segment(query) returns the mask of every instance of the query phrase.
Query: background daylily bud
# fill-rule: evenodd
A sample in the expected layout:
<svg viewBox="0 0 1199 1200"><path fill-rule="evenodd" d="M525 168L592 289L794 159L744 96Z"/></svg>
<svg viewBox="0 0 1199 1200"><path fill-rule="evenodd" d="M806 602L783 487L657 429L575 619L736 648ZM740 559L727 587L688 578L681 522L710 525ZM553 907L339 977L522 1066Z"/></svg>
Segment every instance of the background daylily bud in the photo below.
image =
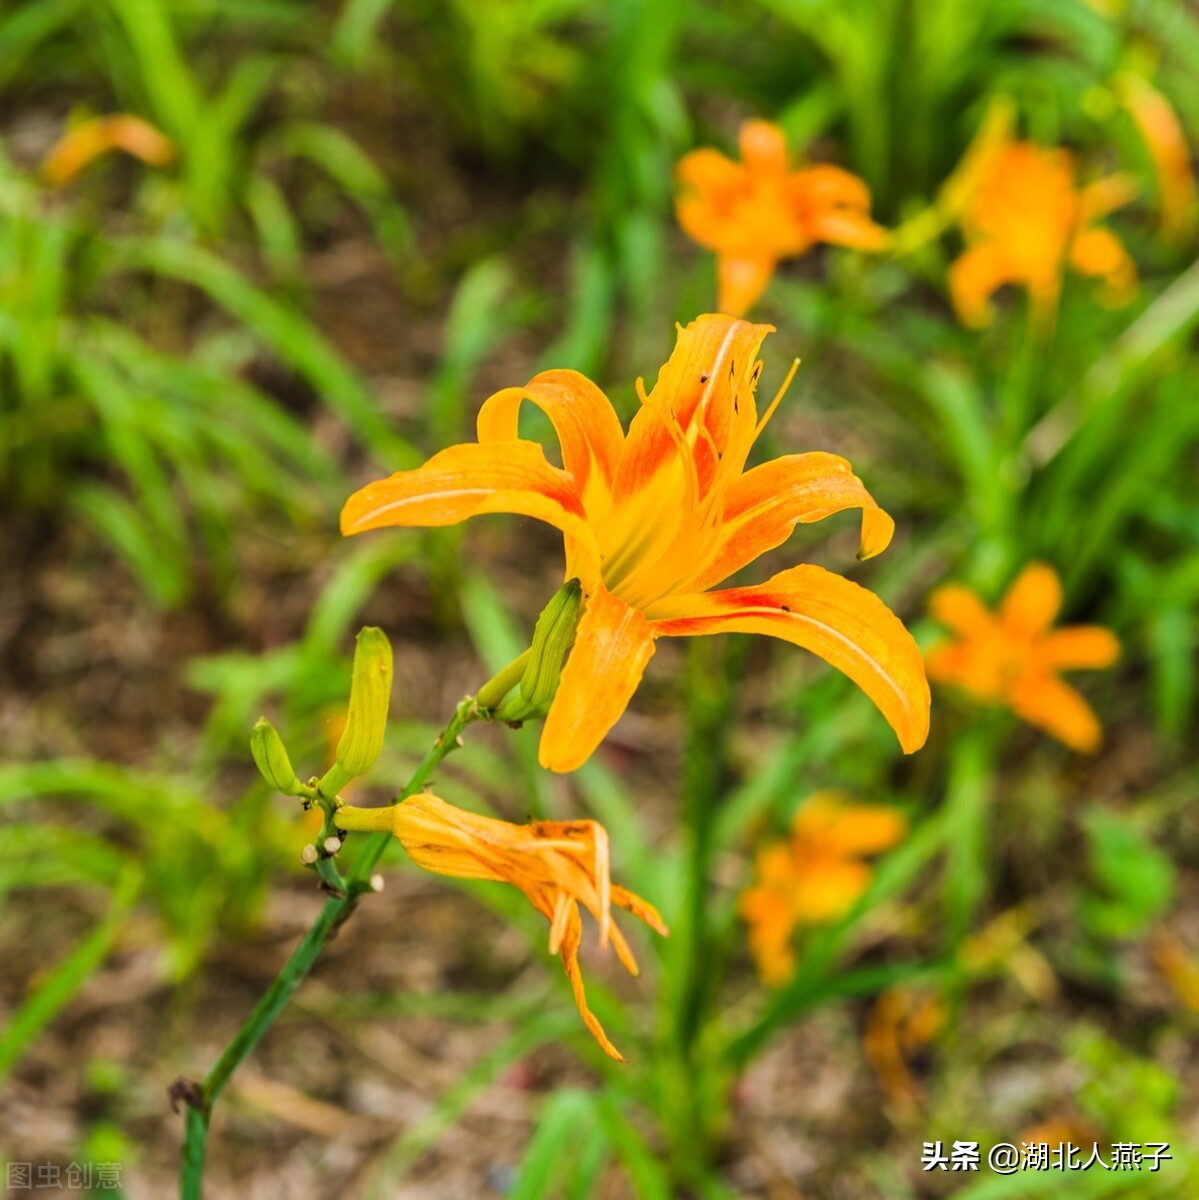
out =
<svg viewBox="0 0 1199 1200"><path fill-rule="evenodd" d="M253 759L261 775L271 786L286 795L305 796L311 791L296 776L281 737L269 721L264 717L258 720L252 729L250 742Z"/></svg>
<svg viewBox="0 0 1199 1200"><path fill-rule="evenodd" d="M558 590L543 610L536 624L529 658L517 692L498 712L502 720L520 720L545 714L555 695L566 655L574 642L581 608L582 588L578 579L571 579Z"/></svg>
<svg viewBox="0 0 1199 1200"><path fill-rule="evenodd" d="M334 795L350 781L367 773L374 764L382 748L390 700L393 676L393 653L386 635L378 627L365 627L358 634L354 659L350 698L345 727L336 752L334 765L322 780L320 790L326 795Z"/></svg>

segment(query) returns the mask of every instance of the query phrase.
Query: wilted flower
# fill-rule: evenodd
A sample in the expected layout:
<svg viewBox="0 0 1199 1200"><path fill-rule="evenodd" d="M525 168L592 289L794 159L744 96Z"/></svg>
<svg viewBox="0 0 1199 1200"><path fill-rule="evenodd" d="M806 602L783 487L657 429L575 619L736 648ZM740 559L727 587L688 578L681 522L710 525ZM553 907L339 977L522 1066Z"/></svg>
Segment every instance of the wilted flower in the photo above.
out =
<svg viewBox="0 0 1199 1200"><path fill-rule="evenodd" d="M115 150L120 150L153 166L164 166L171 162L174 155L174 146L168 138L142 118L127 113L91 118L75 126L56 142L42 163L42 175L51 186L63 186L75 178L84 168L98 157Z"/></svg>
<svg viewBox="0 0 1199 1200"><path fill-rule="evenodd" d="M628 910L664 937L668 932L654 906L610 881L608 835L597 821L535 821L521 826L459 809L426 792L387 809L338 808L334 822L346 830L385 830L393 833L416 864L431 872L454 877L505 882L517 887L550 923L549 950L560 955L577 1004L586 1025L609 1057L623 1060L588 1007L578 957L583 932L579 904L589 910L599 923L601 946L611 942L625 968L635 976L639 971L627 942L611 918L611 904Z"/></svg>
<svg viewBox="0 0 1199 1200"><path fill-rule="evenodd" d="M862 510L861 558L883 551L894 528L844 459L820 451L783 457L746 471L747 454L781 397L759 418L753 396L761 368L757 351L772 327L709 314L680 329L677 346L649 395L638 385L642 405L625 435L610 402L596 386L575 371L544 371L523 388L508 388L489 397L478 414L478 442L447 448L416 470L402 471L355 492L341 514L346 535L386 526L441 526L491 512L518 513L544 521L565 533L566 579L581 580L583 612L540 738L540 762L549 769L569 772L585 761L624 711L660 637L748 631L778 637L811 650L855 680L892 725L905 752L917 750L927 737L929 696L920 653L904 626L875 595L813 564L793 567L756 586L708 590L787 539L794 527L852 507ZM551 466L540 445L518 437L518 413L526 398L542 408L556 428L564 467Z"/></svg>
<svg viewBox="0 0 1199 1200"><path fill-rule="evenodd" d="M950 268L949 285L954 307L964 324L981 327L990 321L989 297L1002 285L1015 283L1027 287L1034 320L1043 327L1052 324L1057 309L1065 267L1104 280L1106 300L1115 305L1129 300L1136 286L1136 269L1121 242L1111 231L1093 224L1098 218L1128 202L1135 192L1127 178L1118 174L1078 189L1074 157L1066 149L1042 147L1030 141L1010 141L988 150L959 218L968 247Z"/></svg>
<svg viewBox="0 0 1199 1200"><path fill-rule="evenodd" d="M764 983L779 985L792 975L797 961L791 939L797 926L835 922L845 916L870 884L871 868L863 859L894 846L907 832L904 816L890 807L855 805L837 793L827 792L813 794L794 815L789 840L765 846L755 858L755 883L741 895L740 910L749 927L749 944Z"/></svg>
<svg viewBox="0 0 1199 1200"><path fill-rule="evenodd" d="M694 240L717 254L719 308L726 313L743 316L761 296L779 260L801 255L817 241L875 251L888 247L890 234L869 219L870 195L863 181L836 166L818 165L791 170L783 130L767 121L744 122L740 131L741 162L735 162L713 148L702 148L686 155L675 168L679 189L675 207L680 226Z"/></svg>
<svg viewBox="0 0 1199 1200"><path fill-rule="evenodd" d="M995 614L988 610L972 591L956 583L939 588L930 598L931 614L954 632L959 640L936 647L928 656L928 675L936 681L959 686L980 701L1006 706L1025 721L1045 731L1076 751L1093 752L1100 745L1102 734L1097 717L1081 696L1058 676L1061 670L1108 667L1119 657L1119 642L1109 630L1094 625L1050 629L1062 603L1061 583L1051 567L1042 563L1031 563L1017 576Z"/></svg>

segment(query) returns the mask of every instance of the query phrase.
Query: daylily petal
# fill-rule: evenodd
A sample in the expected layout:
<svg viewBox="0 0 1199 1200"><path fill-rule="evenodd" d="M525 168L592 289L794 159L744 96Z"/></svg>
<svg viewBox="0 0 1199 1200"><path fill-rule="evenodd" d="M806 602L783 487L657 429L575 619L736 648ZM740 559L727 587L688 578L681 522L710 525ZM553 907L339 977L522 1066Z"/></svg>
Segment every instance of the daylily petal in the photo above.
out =
<svg viewBox="0 0 1199 1200"><path fill-rule="evenodd" d="M855 855L864 856L878 853L891 847L903 838L908 824L900 811L889 807L846 803L827 793L815 793L798 809L792 823L793 835L802 842L811 841L826 856L843 858Z"/></svg>
<svg viewBox="0 0 1199 1200"><path fill-rule="evenodd" d="M872 498L846 459L822 451L781 457L754 468L737 478L729 488L719 539L711 561L685 588L690 591L704 591L787 540L797 523L812 523L845 509L856 508L863 510L859 558L870 558L886 549L894 532L894 521Z"/></svg>
<svg viewBox="0 0 1199 1200"><path fill-rule="evenodd" d="M599 518L607 501L624 437L619 420L609 400L597 386L580 373L569 370L550 370L539 374L523 388L507 388L495 393L484 402L476 419L479 443L519 440L519 408L526 398L544 411L554 426L561 448L564 469L574 476L577 489L592 520Z"/></svg>
<svg viewBox="0 0 1199 1200"><path fill-rule="evenodd" d="M506 876L498 869L496 857L488 852L491 847L502 847L507 843L509 826L504 822L456 808L430 793L421 793L406 800L395 808L393 815L393 832L415 864L432 873L460 878L500 881L506 881Z"/></svg>
<svg viewBox="0 0 1199 1200"><path fill-rule="evenodd" d="M926 675L932 681L961 688L979 698L998 699L1002 692L1002 662L997 655L980 653L975 644L970 642L961 644L949 642L934 647L926 654Z"/></svg>
<svg viewBox="0 0 1199 1200"><path fill-rule="evenodd" d="M776 260L771 254L756 258L731 256L722 254L717 258L718 306L721 312L733 316L742 316L750 310L764 292L776 268Z"/></svg>
<svg viewBox="0 0 1199 1200"><path fill-rule="evenodd" d="M1011 132L1015 122L1016 109L1009 97L995 94L991 99L984 117L960 161L942 185L937 195L936 206L942 218L946 220L958 219L967 211L978 195L981 188L993 171L994 165L1012 144Z"/></svg>
<svg viewBox="0 0 1199 1200"><path fill-rule="evenodd" d="M947 584L936 589L929 598L928 606L931 614L935 619L956 633L966 636L972 636L991 631L996 626L995 618L974 592L961 584Z"/></svg>
<svg viewBox="0 0 1199 1200"><path fill-rule="evenodd" d="M676 198L676 216L683 231L701 245L713 250L729 239L741 236L737 226L735 199L744 186L745 169L715 149L703 148L686 154L676 166L676 179L679 189Z"/></svg>
<svg viewBox="0 0 1199 1200"><path fill-rule="evenodd" d="M761 585L706 594L673 597L653 607L654 632L664 636L692 636L721 632L746 632L778 637L811 650L848 676L869 696L895 731L905 754L919 749L927 739L930 697L920 651L904 626L877 596L852 582L816 566L805 564L780 573Z"/></svg>
<svg viewBox="0 0 1199 1200"><path fill-rule="evenodd" d="M797 875L793 883L795 911L802 920L814 923L825 923L840 920L867 889L871 876L871 869L862 861L829 857L806 864L807 870Z"/></svg>
<svg viewBox="0 0 1199 1200"><path fill-rule="evenodd" d="M870 205L870 192L863 180L839 167L828 164L819 164L806 167L796 172L791 181L792 196L801 206L810 211L818 211L824 209L851 209L866 212Z"/></svg>
<svg viewBox="0 0 1199 1200"><path fill-rule="evenodd" d="M789 886L783 888L761 884L745 889L739 900L739 911L749 926L748 936L749 946L763 982L768 986L776 986L783 983L794 973L796 958L792 943L797 917Z"/></svg>
<svg viewBox="0 0 1199 1200"><path fill-rule="evenodd" d="M1136 198L1140 190L1133 176L1123 172L1119 172L1095 181L1082 188L1079 194L1080 222L1084 224L1094 219L1108 214L1126 205Z"/></svg>
<svg viewBox="0 0 1199 1200"><path fill-rule="evenodd" d="M1108 667L1118 660L1121 650L1119 640L1108 629L1097 626L1073 626L1051 632L1044 636L1040 646L1041 657L1044 663L1060 670L1091 668L1097 669Z"/></svg>
<svg viewBox="0 0 1199 1200"><path fill-rule="evenodd" d="M951 300L959 318L966 326L979 327L988 324L991 318L990 297L1003 284L1014 281L1015 276L1011 262L998 242L983 242L966 249L950 266L948 277Z"/></svg>
<svg viewBox="0 0 1199 1200"><path fill-rule="evenodd" d="M646 574L657 576L656 564L675 542L685 523L699 535L700 511L717 470L730 475L740 470L753 439L757 419L753 395L759 370L758 349L772 327L753 324L720 314L705 314L679 330L676 346L629 428L617 468L610 512L599 535L605 552L604 577L609 588L636 598L653 590ZM669 589L671 578L654 595ZM639 572L638 581L628 581L634 572ZM689 566L696 555L689 549Z"/></svg>
<svg viewBox="0 0 1199 1200"><path fill-rule="evenodd" d="M424 465L366 485L349 497L341 513L341 533L348 535L387 526L422 527L453 525L479 514L504 512L529 516L553 525L574 539L592 562L598 561L598 548L585 519L583 506L572 476L548 463L540 446L524 441L455 445L431 457Z"/></svg>
<svg viewBox="0 0 1199 1200"><path fill-rule="evenodd" d="M877 224L864 214L845 209L828 209L814 214L807 225L808 231L813 239L832 244L873 252L885 251L891 245L892 235L888 230Z"/></svg>
<svg viewBox="0 0 1199 1200"><path fill-rule="evenodd" d="M669 935L669 931L656 907L620 885L611 884L611 903L631 913L642 921L655 932L664 937Z"/></svg>
<svg viewBox="0 0 1199 1200"><path fill-rule="evenodd" d="M91 117L70 130L56 142L42 164L43 177L50 186L62 186L70 182L96 158L114 150L120 150L153 166L166 166L174 156L174 145L164 134L141 118L130 114Z"/></svg>
<svg viewBox="0 0 1199 1200"><path fill-rule="evenodd" d="M1094 753L1102 742L1102 729L1094 712L1078 692L1060 679L1047 673L1029 673L1013 686L1010 697L1011 709L1025 721L1047 732L1069 747L1082 753Z"/></svg>
<svg viewBox="0 0 1199 1200"><path fill-rule="evenodd" d="M870 192L863 181L843 169L829 165L817 165L797 172L791 180L791 196L802 214L803 227L809 239L874 251L885 249L891 241L890 233L869 219Z"/></svg>
<svg viewBox="0 0 1199 1200"><path fill-rule="evenodd" d="M1045 563L1033 562L1026 566L1012 583L999 608L1001 622L1009 629L1023 635L1041 633L1049 627L1060 610L1062 602L1062 588L1056 572Z"/></svg>
<svg viewBox="0 0 1199 1200"><path fill-rule="evenodd" d="M1168 235L1182 240L1193 230L1196 204L1196 188L1187 139L1177 115L1167 98L1144 78L1128 72L1121 77L1119 90L1124 103L1134 120L1151 154L1156 176L1163 231Z"/></svg>
<svg viewBox="0 0 1199 1200"><path fill-rule="evenodd" d="M582 923L576 907L571 906L566 922L559 952L579 1012L586 1026L607 1055L617 1061L624 1062L624 1058L608 1038L602 1026L588 1007L582 973L577 959L582 939Z"/></svg>
<svg viewBox="0 0 1199 1200"><path fill-rule="evenodd" d="M548 770L570 772L586 761L625 710L654 651L654 631L642 613L619 600L600 586L589 598L561 676L559 687L545 720L539 750L540 764Z"/></svg>
<svg viewBox="0 0 1199 1200"><path fill-rule="evenodd" d="M1137 278L1136 267L1121 241L1109 229L1091 228L1082 231L1075 237L1070 250L1070 264L1082 274L1102 278L1106 285L1105 299L1112 304L1123 304L1135 293Z"/></svg>
<svg viewBox="0 0 1199 1200"><path fill-rule="evenodd" d="M785 136L781 128L771 122L760 120L749 120L741 125L739 133L739 145L742 161L751 171L784 173L788 167L788 154Z"/></svg>

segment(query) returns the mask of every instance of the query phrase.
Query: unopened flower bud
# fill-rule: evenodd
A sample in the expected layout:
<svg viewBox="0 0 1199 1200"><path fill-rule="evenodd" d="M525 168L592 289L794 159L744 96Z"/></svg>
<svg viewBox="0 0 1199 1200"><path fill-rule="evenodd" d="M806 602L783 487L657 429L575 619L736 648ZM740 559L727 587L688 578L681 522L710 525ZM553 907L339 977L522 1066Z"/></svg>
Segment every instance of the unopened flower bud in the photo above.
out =
<svg viewBox="0 0 1199 1200"><path fill-rule="evenodd" d="M309 790L296 776L285 747L278 733L266 718L262 716L252 728L250 746L254 761L263 778L274 788L286 795L296 796L307 795Z"/></svg>
<svg viewBox="0 0 1199 1200"><path fill-rule="evenodd" d="M320 789L326 796L334 796L352 780L366 774L374 764L382 748L388 713L393 677L393 655L388 639L381 629L366 626L358 634L354 658L350 698L345 727L336 752L334 765L322 780Z"/></svg>
<svg viewBox="0 0 1199 1200"><path fill-rule="evenodd" d="M326 855L333 856L339 852L342 844L339 838L331 836L325 839L323 843L323 848Z"/></svg>
<svg viewBox="0 0 1199 1200"><path fill-rule="evenodd" d="M578 579L571 579L560 588L542 611L535 628L529 658L517 692L499 710L500 719L516 721L546 714L557 690L564 661L574 641L581 610L582 588Z"/></svg>
<svg viewBox="0 0 1199 1200"><path fill-rule="evenodd" d="M384 877L381 873L377 873L372 874L369 881L371 889L374 893L379 893L384 889L385 881Z"/></svg>
<svg viewBox="0 0 1199 1200"><path fill-rule="evenodd" d="M302 849L300 854L301 860L304 865L313 865L317 860L319 856L316 846L310 843L305 845Z"/></svg>

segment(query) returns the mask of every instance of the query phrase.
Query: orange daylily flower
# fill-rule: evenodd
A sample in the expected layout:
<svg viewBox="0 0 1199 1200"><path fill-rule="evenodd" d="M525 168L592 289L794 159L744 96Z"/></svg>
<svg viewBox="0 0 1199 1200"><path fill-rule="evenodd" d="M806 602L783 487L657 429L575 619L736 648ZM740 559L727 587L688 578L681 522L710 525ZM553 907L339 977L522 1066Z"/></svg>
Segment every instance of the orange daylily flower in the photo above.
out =
<svg viewBox="0 0 1199 1200"><path fill-rule="evenodd" d="M174 156L173 142L142 118L128 114L118 114L88 119L71 129L55 143L42 163L42 175L50 186L62 186L70 182L95 159L114 150L120 150L153 166L166 166Z"/></svg>
<svg viewBox="0 0 1199 1200"><path fill-rule="evenodd" d="M955 633L959 640L937 647L927 656L928 675L935 681L958 686L983 702L1005 705L1020 717L1081 753L1095 752L1103 738L1098 719L1082 697L1059 677L1062 670L1108 667L1120 654L1120 643L1108 629L1096 626L1049 628L1061 608L1062 592L1057 574L1045 563L1031 563L1017 576L995 614L988 610L972 591L956 583L938 588L930 599L931 614Z"/></svg>
<svg viewBox="0 0 1199 1200"><path fill-rule="evenodd" d="M675 204L679 225L692 239L717 254L719 308L726 313L743 316L761 295L780 260L801 255L814 243L825 242L876 252L887 248L891 235L869 219L870 195L863 181L838 167L822 164L791 170L783 131L773 123L757 120L744 123L740 131L741 162L735 162L711 147L687 153L675 168L680 190Z"/></svg>
<svg viewBox="0 0 1199 1200"><path fill-rule="evenodd" d="M1196 184L1187 140L1178 116L1165 96L1144 78L1131 72L1124 72L1117 82L1118 93L1148 148L1156 176L1162 232L1167 236L1179 241L1185 240L1194 232L1197 206Z"/></svg>
<svg viewBox="0 0 1199 1200"><path fill-rule="evenodd" d="M1022 1147L1046 1145L1053 1151L1072 1144L1079 1147L1106 1143L1110 1145L1110 1140L1085 1119L1067 1113L1053 1115L1026 1128L1016 1137L1015 1144Z"/></svg>
<svg viewBox="0 0 1199 1200"><path fill-rule="evenodd" d="M578 956L583 934L579 905L589 910L599 923L601 947L611 941L622 964L635 976L639 967L623 935L611 919L612 904L631 912L663 937L669 933L655 907L610 880L608 834L597 821L534 821L522 826L461 810L428 793L421 793L387 809L338 808L334 820L341 829L390 830L416 864L433 873L460 878L506 882L520 889L550 924L549 949L561 957L579 1011L587 1027L610 1058L624 1061L587 1005Z"/></svg>
<svg viewBox="0 0 1199 1200"><path fill-rule="evenodd" d="M1154 935L1149 946L1151 958L1177 998L1192 1012L1199 1013L1199 963L1188 952L1180 937L1166 928Z"/></svg>
<svg viewBox="0 0 1199 1200"><path fill-rule="evenodd" d="M871 869L863 859L892 847L906 832L906 819L894 809L852 804L835 791L811 795L794 816L789 839L758 850L755 862L756 882L742 893L739 910L749 926L749 945L764 983L775 986L785 982L793 973L797 962L791 939L797 927L834 922L845 916L870 884Z"/></svg>
<svg viewBox="0 0 1199 1200"><path fill-rule="evenodd" d="M868 1017L863 1039L864 1049L882 1089L895 1104L910 1110L919 1106L921 1091L908 1062L931 1043L945 1023L945 1007L936 995L911 987L893 987L880 995Z"/></svg>
<svg viewBox="0 0 1199 1200"><path fill-rule="evenodd" d="M990 297L1002 284L1017 283L1027 287L1034 320L1041 326L1051 324L1056 313L1065 266L1105 281L1105 299L1114 305L1127 301L1136 287L1136 269L1126 250L1113 233L1094 224L1097 218L1127 203L1135 191L1126 176L1115 175L1078 189L1075 160L1068 150L1043 147L1028 141L1010 141L990 150L959 220L969 246L950 267L949 284L953 304L964 325L982 326L990 322Z"/></svg>
<svg viewBox="0 0 1199 1200"><path fill-rule="evenodd" d="M386 526L440 526L488 512L517 513L547 522L565 534L566 579L580 579L584 609L539 741L542 766L566 772L584 763L624 711L660 638L743 631L774 636L815 652L859 684L893 727L905 753L918 749L927 737L929 694L919 650L903 625L875 595L815 565L795 566L754 587L708 590L788 538L795 524L812 522L848 508L862 510L861 558L879 553L890 543L894 525L841 457L818 452L786 456L745 471L750 448L781 397L759 419L753 395L761 368L757 351L772 327L709 314L680 329L677 346L648 396L638 384L642 405L625 434L609 401L595 385L575 371L553 370L489 397L478 414L478 443L450 447L417 468L368 485L350 497L342 513L342 532L351 534ZM518 413L526 398L541 408L555 425L564 467L551 466L540 445L518 437Z"/></svg>

